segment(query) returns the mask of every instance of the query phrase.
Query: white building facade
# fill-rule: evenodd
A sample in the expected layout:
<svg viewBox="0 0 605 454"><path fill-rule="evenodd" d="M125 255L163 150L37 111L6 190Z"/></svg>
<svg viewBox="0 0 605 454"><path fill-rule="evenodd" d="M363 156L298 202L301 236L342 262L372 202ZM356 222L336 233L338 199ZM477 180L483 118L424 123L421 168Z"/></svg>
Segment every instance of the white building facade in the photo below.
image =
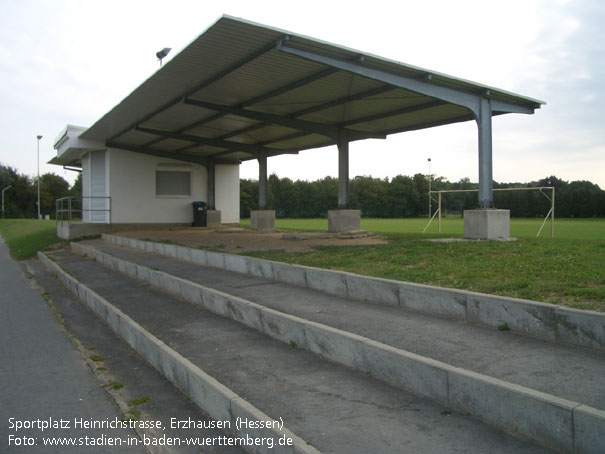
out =
<svg viewBox="0 0 605 454"><path fill-rule="evenodd" d="M120 225L147 224L186 225L193 222L193 202L200 201L209 204L209 174L207 166L197 163L106 147L102 144L80 139L79 135L87 128L68 125L54 144L58 155L50 163L80 167L82 172L82 188L81 215L82 223ZM239 163L214 164L214 208L213 213L220 212L220 224L239 224Z"/></svg>

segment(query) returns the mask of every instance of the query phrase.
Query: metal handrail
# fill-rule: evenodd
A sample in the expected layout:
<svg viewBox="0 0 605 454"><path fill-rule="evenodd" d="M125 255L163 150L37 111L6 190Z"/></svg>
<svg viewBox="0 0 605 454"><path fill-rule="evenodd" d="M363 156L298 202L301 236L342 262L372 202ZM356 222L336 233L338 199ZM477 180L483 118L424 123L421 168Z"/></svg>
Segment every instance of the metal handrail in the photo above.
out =
<svg viewBox="0 0 605 454"><path fill-rule="evenodd" d="M84 219L84 214L92 212L103 212L108 213L107 219L107 223L111 224L111 197L95 196L75 197L70 196L56 199L55 203L56 217L56 221L71 222L78 219L82 222ZM86 208L84 206L84 200L88 200L91 199L100 199L108 201L107 208L100 209Z"/></svg>

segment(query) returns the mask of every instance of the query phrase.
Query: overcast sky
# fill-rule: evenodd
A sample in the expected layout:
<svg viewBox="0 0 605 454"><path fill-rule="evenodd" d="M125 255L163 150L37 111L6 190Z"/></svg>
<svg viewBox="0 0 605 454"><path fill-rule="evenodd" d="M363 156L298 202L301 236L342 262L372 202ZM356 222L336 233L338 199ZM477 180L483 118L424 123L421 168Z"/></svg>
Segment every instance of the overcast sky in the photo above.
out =
<svg viewBox="0 0 605 454"><path fill-rule="evenodd" d="M552 175L568 180L591 180L605 189L605 2L601 0L413 1L298 1L162 1L104 0L48 1L0 0L0 122L2 130L0 162L32 176L37 173L36 135L44 135L40 143L41 173L52 171L73 182L74 173L44 163L54 156L53 143L66 124L90 126L159 68L155 53L164 47L173 47L169 60L224 13L243 18L546 101L546 105L532 116L511 114L493 118L494 180L506 182L526 182ZM477 130L474 122L459 124L391 136L387 139L351 143L350 174L385 178L400 174L428 173L428 157L432 159L432 173L454 181L466 177L478 181ZM295 179L314 179L337 174L337 152L333 147L269 159L269 172ZM241 166L241 177L257 178L258 166L253 160Z"/></svg>

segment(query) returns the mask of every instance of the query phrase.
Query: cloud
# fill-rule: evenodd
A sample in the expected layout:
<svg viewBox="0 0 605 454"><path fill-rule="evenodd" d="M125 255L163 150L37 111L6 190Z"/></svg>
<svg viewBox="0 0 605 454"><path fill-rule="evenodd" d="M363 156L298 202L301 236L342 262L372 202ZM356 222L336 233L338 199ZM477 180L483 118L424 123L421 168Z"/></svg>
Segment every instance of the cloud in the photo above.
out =
<svg viewBox="0 0 605 454"><path fill-rule="evenodd" d="M225 1L218 3L173 0L168 9L163 1L114 1L92 2L70 1L38 2L24 1L3 3L0 19L0 118L5 136L0 144L0 161L32 175L35 169L36 134L44 134L40 149L44 161L53 157L52 140L67 123L91 125L159 68L154 53L165 46L173 47L171 58L224 12L391 58L547 101L547 105L533 116L509 115L494 119L494 177L500 181L529 181L553 174L565 179L590 179L605 188L604 116L602 108L605 92L605 2L598 0L553 1L549 0L511 0L503 3L474 0L420 2L403 0L396 2L375 0L369 8L342 1L325 2L313 0L283 8L283 1ZM370 173L379 177L426 172L426 157L433 157L434 172L453 180L465 177L477 180L477 132L473 122L394 136L383 142L371 141L351 145L351 176ZM270 160L269 169L292 178L316 178L337 173L335 149L323 149ZM257 171L254 161L242 165L242 176L254 176ZM42 167L46 170L61 171L56 167Z"/></svg>

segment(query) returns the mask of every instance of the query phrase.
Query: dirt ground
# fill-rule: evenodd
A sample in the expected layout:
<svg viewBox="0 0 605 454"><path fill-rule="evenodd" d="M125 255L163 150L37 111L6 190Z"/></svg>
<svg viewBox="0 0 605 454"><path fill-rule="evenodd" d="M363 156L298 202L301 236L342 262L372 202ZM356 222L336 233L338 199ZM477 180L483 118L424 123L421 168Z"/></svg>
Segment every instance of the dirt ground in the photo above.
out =
<svg viewBox="0 0 605 454"><path fill-rule="evenodd" d="M142 230L119 232L120 235L144 240L168 242L196 248L202 248L231 253L237 253L253 251L282 250L289 252L296 252L309 251L318 246L361 246L387 243L387 238L365 233L338 235L325 232L307 233L283 232L279 231L271 232L255 232L247 229L232 227L234 228L175 228L160 230Z"/></svg>

